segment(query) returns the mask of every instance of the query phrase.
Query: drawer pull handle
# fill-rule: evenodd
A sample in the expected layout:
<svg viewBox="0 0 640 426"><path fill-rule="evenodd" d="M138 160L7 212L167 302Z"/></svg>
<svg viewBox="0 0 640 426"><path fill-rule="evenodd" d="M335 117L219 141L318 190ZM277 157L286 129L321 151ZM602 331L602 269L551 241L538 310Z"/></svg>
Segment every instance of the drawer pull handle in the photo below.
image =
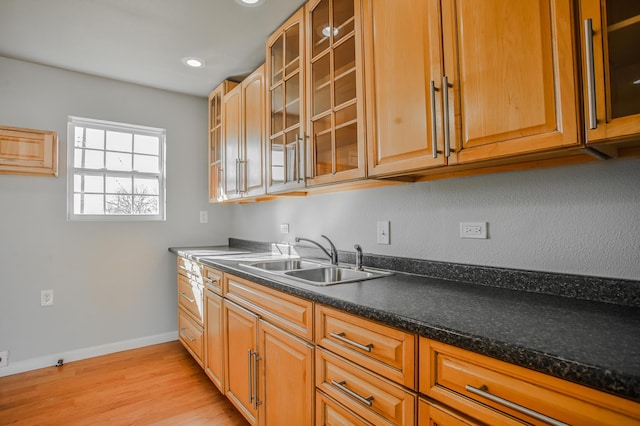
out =
<svg viewBox="0 0 640 426"><path fill-rule="evenodd" d="M181 328L180 330L180 334L186 338L191 342L195 342L196 340L197 339L193 338L187 333L185 328Z"/></svg>
<svg viewBox="0 0 640 426"><path fill-rule="evenodd" d="M338 333L332 332L331 331L330 336L343 342L349 344L367 352L370 352L374 345L370 343L371 344L364 345L354 341L345 337L345 333L343 332Z"/></svg>
<svg viewBox="0 0 640 426"><path fill-rule="evenodd" d="M332 379L331 384L364 404L370 407L372 406L372 402L374 398L373 396L366 397L366 398L347 388L346 385L346 381L338 382Z"/></svg>
<svg viewBox="0 0 640 426"><path fill-rule="evenodd" d="M477 388L467 384L465 388L467 391L475 394L507 407L541 421L554 426L569 426L569 425L540 413L515 403L492 394L488 392L488 388L485 384L478 388Z"/></svg>
<svg viewBox="0 0 640 426"><path fill-rule="evenodd" d="M195 299L192 299L187 296L184 292L180 292L179 294L184 298L191 303L195 303L196 302Z"/></svg>
<svg viewBox="0 0 640 426"><path fill-rule="evenodd" d="M214 279L216 280L207 277L203 277L206 282L212 284L217 283L218 281L218 279Z"/></svg>

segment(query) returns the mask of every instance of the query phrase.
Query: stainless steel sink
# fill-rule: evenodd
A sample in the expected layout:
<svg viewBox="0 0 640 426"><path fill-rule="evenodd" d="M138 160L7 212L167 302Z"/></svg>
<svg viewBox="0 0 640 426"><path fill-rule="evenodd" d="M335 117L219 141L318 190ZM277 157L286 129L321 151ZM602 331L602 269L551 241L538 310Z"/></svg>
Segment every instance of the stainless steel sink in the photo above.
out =
<svg viewBox="0 0 640 426"><path fill-rule="evenodd" d="M363 281L390 275L391 273L382 271L365 269L366 270L357 270L344 266L329 265L312 261L300 259L285 259L287 260L266 261L247 263L242 263L239 265L249 268L256 269L273 274L295 279L311 285L321 286L325 286L350 282Z"/></svg>
<svg viewBox="0 0 640 426"><path fill-rule="evenodd" d="M349 282L368 280L388 275L389 273L367 270L360 271L345 267L331 266L326 266L320 268L304 270L294 270L283 273L284 275L304 281L316 285L323 285L323 286Z"/></svg>
<svg viewBox="0 0 640 426"><path fill-rule="evenodd" d="M265 271L280 272L296 270L304 270L314 268L321 268L323 265L319 263L298 259L285 259L287 260L268 261L240 264L244 266L263 270Z"/></svg>

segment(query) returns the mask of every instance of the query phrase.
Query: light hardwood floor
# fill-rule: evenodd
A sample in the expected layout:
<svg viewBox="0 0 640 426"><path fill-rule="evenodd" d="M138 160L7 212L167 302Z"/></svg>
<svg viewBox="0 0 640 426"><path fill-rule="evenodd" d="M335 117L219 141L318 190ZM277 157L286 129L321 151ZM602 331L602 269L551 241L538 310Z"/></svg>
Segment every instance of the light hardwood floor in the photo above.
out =
<svg viewBox="0 0 640 426"><path fill-rule="evenodd" d="M0 378L0 425L218 425L223 426L248 425L243 417L217 389L178 341L170 342L69 363L59 368L50 367Z"/></svg>

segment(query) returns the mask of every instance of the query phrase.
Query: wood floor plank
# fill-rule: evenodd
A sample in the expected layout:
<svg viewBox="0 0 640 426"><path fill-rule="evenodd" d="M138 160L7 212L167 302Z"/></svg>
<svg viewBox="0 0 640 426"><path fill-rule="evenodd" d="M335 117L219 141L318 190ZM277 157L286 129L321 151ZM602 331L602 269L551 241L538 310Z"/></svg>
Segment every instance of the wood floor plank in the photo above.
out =
<svg viewBox="0 0 640 426"><path fill-rule="evenodd" d="M50 367L0 378L0 425L145 425L199 425L244 426L248 424L242 416L216 388L179 342L175 341L69 363L59 368Z"/></svg>

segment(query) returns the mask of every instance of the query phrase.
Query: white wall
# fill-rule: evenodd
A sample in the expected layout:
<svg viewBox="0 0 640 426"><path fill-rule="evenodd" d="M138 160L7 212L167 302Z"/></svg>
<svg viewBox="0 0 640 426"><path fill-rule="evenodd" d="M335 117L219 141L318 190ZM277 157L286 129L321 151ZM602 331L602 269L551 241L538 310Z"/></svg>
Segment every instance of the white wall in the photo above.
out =
<svg viewBox="0 0 640 426"><path fill-rule="evenodd" d="M233 236L250 239L292 241L295 236L318 237L322 233L332 238L338 249L353 251L353 243L359 243L367 253L503 267L640 280L640 159L602 161L594 163L470 177L306 197L297 197L260 204L236 206L233 215ZM460 221L489 221L489 240L463 240L458 237ZM378 245L375 238L377 220L391 220L391 245ZM290 223L290 235L279 234L279 223Z"/></svg>
<svg viewBox="0 0 640 426"><path fill-rule="evenodd" d="M130 342L151 341L176 336L176 300L175 257L167 251L167 247L197 244L226 244L230 207L207 204L207 103L205 99L152 89L0 57L0 124L4 125L57 131L59 137L60 177L40 177L0 175L0 350L9 350L9 369L0 369L0 376L26 360L51 358L54 354L73 355L97 352L87 349ZM165 128L167 132L167 221L161 222L66 222L66 122L70 115ZM54 289L54 307L40 307L40 289ZM199 210L209 211L209 224L199 224Z"/></svg>

